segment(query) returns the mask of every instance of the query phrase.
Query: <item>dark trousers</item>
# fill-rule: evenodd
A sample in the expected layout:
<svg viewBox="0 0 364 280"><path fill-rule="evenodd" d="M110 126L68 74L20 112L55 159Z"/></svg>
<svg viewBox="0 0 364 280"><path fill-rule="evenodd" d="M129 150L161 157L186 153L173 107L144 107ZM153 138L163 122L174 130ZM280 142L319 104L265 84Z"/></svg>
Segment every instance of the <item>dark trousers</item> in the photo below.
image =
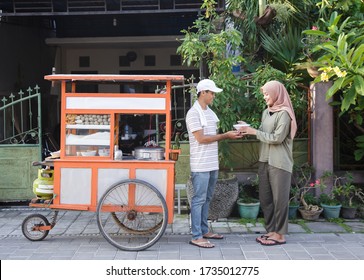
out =
<svg viewBox="0 0 364 280"><path fill-rule="evenodd" d="M259 162L258 177L259 175L259 198L264 216L266 232L276 232L280 234L287 234L288 230L288 219L289 197L291 182L291 173L287 171L277 168L271 166L267 163Z"/></svg>

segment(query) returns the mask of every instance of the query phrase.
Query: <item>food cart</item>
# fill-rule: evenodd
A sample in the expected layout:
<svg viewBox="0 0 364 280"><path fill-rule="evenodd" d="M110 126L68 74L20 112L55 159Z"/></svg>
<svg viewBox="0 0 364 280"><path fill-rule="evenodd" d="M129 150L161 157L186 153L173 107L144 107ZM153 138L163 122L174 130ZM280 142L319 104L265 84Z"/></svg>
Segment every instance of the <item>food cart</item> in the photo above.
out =
<svg viewBox="0 0 364 280"><path fill-rule="evenodd" d="M171 149L172 128L171 123L171 97L172 83L183 83L184 77L179 75L121 75L55 74L44 77L53 83L60 82L61 96L60 152L58 159L47 158L41 165L52 166L54 173L52 200L30 203L30 207L42 207L56 210L52 222L40 214L32 214L23 221L22 230L26 238L33 241L43 240L56 223L58 210L96 211L97 222L100 232L109 243L122 250L143 250L155 244L163 234L167 225L173 222L174 207L175 161L170 159L170 153L180 151ZM140 148L137 158L134 152L115 159L118 147L122 147L122 140L126 138L120 121L124 115L133 116L163 116L165 123L165 132L164 147L152 146ZM150 84L152 89L156 85L164 90L154 92L124 93L122 85L126 83L139 83ZM106 92L100 92L102 87ZM118 89L115 93L115 84ZM113 92L108 92L112 88Z"/></svg>

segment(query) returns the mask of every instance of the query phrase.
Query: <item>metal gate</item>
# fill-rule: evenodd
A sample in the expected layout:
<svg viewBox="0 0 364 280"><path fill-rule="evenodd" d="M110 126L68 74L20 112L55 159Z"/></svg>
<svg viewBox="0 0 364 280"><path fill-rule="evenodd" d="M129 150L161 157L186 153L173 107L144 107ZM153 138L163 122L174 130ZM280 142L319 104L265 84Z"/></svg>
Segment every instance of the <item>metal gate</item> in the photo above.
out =
<svg viewBox="0 0 364 280"><path fill-rule="evenodd" d="M32 186L32 182L37 176L37 169L31 166L31 161L38 161L42 159L42 139L41 116L41 96L39 87L35 86L33 89L29 87L26 91L21 90L15 94L11 93L8 97L1 98L0 117L0 201L3 202L28 200L33 197Z"/></svg>

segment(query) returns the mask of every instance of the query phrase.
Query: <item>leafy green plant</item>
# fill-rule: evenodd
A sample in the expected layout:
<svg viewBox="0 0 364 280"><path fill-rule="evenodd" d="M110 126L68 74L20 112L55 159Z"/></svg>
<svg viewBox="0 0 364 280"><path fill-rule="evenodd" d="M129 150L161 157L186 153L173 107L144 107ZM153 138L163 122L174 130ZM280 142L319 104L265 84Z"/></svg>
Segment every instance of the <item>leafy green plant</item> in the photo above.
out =
<svg viewBox="0 0 364 280"><path fill-rule="evenodd" d="M246 89L246 82L235 76L232 70L233 66L240 65L244 59L239 55L243 43L241 33L237 30L233 28L227 29L217 33L213 22L220 18L212 6L207 5L208 0L204 2L207 6L206 12L201 14L191 27L186 30L181 31L184 35L178 48L177 51L181 56L184 64L191 65L204 69L207 66L208 73L201 73L206 76L200 78L209 78L215 81L216 84L223 89L223 93L216 95L212 108L220 119L219 126L220 131L224 132L232 130L234 125L249 106L249 105L243 97ZM219 150L220 161L225 167L229 165L228 149L223 141Z"/></svg>
<svg viewBox="0 0 364 280"><path fill-rule="evenodd" d="M335 195L340 199L341 199L344 206L350 207L354 207L355 205L354 200L356 199L362 203L364 204L364 193L359 186L354 185L353 182L353 177L352 173L348 172L346 172L346 174L342 176L336 176L335 174L334 183Z"/></svg>
<svg viewBox="0 0 364 280"><path fill-rule="evenodd" d="M321 204L330 205L328 206L333 206L340 205L340 203L337 198L334 197L329 195L330 194L323 193L321 194L320 195L319 200Z"/></svg>
<svg viewBox="0 0 364 280"><path fill-rule="evenodd" d="M303 33L314 36L324 39L324 43L318 44L313 48L313 52L325 52L322 56L318 57L315 63L323 73L315 79L315 82L326 82L331 81L332 85L329 89L326 94L327 99L337 96L332 105L340 107L340 115L349 114L351 123L352 121L360 133L364 134L363 117L362 112L364 108L364 20L355 21L349 17L343 19L341 14L333 11L329 21L325 24L326 30L307 30ZM357 149L355 152L355 159L360 160L364 155L364 137L360 136L357 139Z"/></svg>
<svg viewBox="0 0 364 280"><path fill-rule="evenodd" d="M302 195L301 196L301 201L304 205L304 202L307 203L309 209L311 205L312 206L317 206L319 203L317 197L312 193L307 192ZM302 199L303 197L303 201Z"/></svg>
<svg viewBox="0 0 364 280"><path fill-rule="evenodd" d="M238 201L242 203L254 203L259 202L258 195L259 176L255 176L247 178L247 182L244 184L239 184L239 192Z"/></svg>
<svg viewBox="0 0 364 280"><path fill-rule="evenodd" d="M289 205L295 206L293 205L299 205L299 201L300 189L299 187L292 185L294 186L291 186L290 192Z"/></svg>

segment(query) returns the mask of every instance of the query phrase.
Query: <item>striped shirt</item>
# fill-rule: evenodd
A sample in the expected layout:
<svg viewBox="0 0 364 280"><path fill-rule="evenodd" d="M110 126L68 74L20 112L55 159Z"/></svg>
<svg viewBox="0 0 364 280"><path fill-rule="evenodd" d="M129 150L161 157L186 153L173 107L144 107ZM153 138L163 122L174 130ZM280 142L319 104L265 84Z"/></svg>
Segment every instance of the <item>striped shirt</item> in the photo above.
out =
<svg viewBox="0 0 364 280"><path fill-rule="evenodd" d="M211 171L219 169L218 154L218 141L206 144L202 144L197 141L193 134L193 132L203 129L204 135L217 135L217 124L210 110L203 110L207 121L207 126L202 127L198 111L193 107L191 107L186 116L186 121L189 138L190 148L190 164L191 172L204 172Z"/></svg>

